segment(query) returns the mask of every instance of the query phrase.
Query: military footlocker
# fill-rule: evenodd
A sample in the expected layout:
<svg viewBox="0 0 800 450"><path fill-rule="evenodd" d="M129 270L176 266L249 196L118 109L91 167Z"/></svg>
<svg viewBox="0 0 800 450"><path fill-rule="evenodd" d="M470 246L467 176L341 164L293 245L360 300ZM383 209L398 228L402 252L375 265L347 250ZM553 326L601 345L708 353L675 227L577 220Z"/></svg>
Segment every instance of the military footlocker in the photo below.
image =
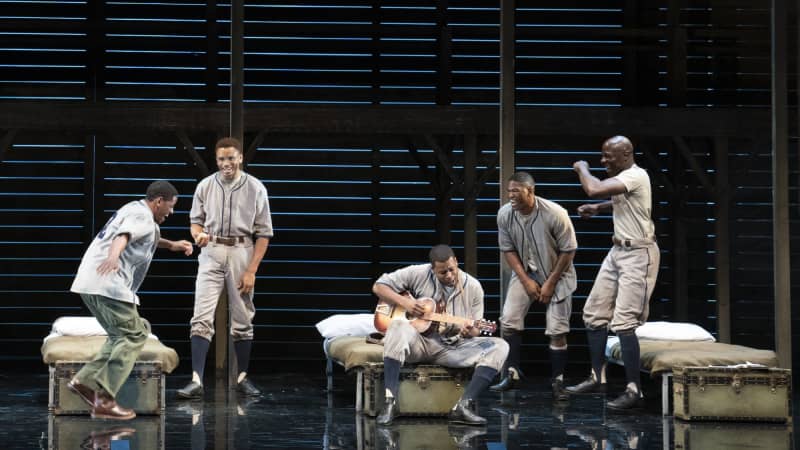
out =
<svg viewBox="0 0 800 450"><path fill-rule="evenodd" d="M157 415L162 414L165 408L165 378L160 361L136 361L129 377L123 385L116 397L117 402L124 407L131 408L139 415ZM77 395L68 389L67 384L84 365L86 361L58 361L49 366L49 411L56 415L84 415L89 414L89 406Z"/></svg>
<svg viewBox="0 0 800 450"><path fill-rule="evenodd" d="M679 420L674 420L674 450L792 450L792 424L785 424L752 423L708 422L686 422Z"/></svg>
<svg viewBox="0 0 800 450"><path fill-rule="evenodd" d="M455 369L432 365L412 365L401 368L399 389L397 401L398 410L401 415L422 416L435 416L446 415L459 399L463 393L472 373L472 369ZM385 394L383 375L383 364L375 363L368 363L363 370L363 413L372 416L378 415L383 407Z"/></svg>
<svg viewBox="0 0 800 450"><path fill-rule="evenodd" d="M743 367L710 367L676 367L673 372L673 393L674 417L686 420L724 421L792 422L791 389L791 371L787 369Z"/></svg>
<svg viewBox="0 0 800 450"><path fill-rule="evenodd" d="M87 416L57 416L50 413L48 423L48 450L98 449L146 449L159 450L165 448L165 415L157 416L139 416L134 419L126 421L117 421L95 420Z"/></svg>

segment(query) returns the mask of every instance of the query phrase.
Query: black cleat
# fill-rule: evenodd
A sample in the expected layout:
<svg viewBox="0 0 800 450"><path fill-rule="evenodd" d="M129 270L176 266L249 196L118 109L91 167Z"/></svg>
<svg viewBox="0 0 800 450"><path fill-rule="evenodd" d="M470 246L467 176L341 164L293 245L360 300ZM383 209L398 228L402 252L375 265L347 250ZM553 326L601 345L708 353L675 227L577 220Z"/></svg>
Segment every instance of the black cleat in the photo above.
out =
<svg viewBox="0 0 800 450"><path fill-rule="evenodd" d="M236 390L240 394L249 397L256 397L261 395L261 391L248 379L250 378L246 378L239 383L238 382Z"/></svg>
<svg viewBox="0 0 800 450"><path fill-rule="evenodd" d="M521 375L519 370L513 367L509 367L504 378L496 384L489 387L490 390L496 392L503 392L517 388L519 383L521 379Z"/></svg>
<svg viewBox="0 0 800 450"><path fill-rule="evenodd" d="M607 391L607 383L601 383L597 381L594 378L590 377L584 381L576 385L566 387L565 390L568 394L581 394L604 393Z"/></svg>
<svg viewBox="0 0 800 450"><path fill-rule="evenodd" d="M607 407L612 410L619 411L625 411L644 408L644 399L642 395L627 388L624 393L615 399L607 402Z"/></svg>
<svg viewBox="0 0 800 450"><path fill-rule="evenodd" d="M472 410L472 406L474 406L474 401L469 399L461 399L456 404L452 410L450 411L448 419L452 422L470 425L486 425L487 421L485 418L478 415Z"/></svg>
<svg viewBox="0 0 800 450"><path fill-rule="evenodd" d="M396 399L390 397L385 399L384 405L383 409L377 418L375 422L379 425L390 425L398 415Z"/></svg>
<svg viewBox="0 0 800 450"><path fill-rule="evenodd" d="M177 397L185 399L199 399L203 397L204 392L203 385L192 380L191 382L181 389L177 390Z"/></svg>

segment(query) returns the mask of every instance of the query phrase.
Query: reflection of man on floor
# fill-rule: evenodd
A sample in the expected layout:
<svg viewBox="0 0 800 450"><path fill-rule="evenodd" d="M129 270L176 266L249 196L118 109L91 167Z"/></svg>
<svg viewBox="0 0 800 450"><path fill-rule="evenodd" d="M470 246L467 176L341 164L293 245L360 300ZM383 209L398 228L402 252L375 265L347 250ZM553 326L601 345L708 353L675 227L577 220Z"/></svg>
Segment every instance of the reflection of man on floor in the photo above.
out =
<svg viewBox="0 0 800 450"><path fill-rule="evenodd" d="M502 366L508 353L508 344L501 339L490 337L479 337L479 329L471 325L462 326L435 322L423 335L405 320L392 320L384 338L384 363L385 405L376 422L381 425L389 425L398 414L397 403L400 369L404 363L429 363L455 368L475 367L474 373L461 398L451 411L449 417L451 421L475 425L485 424L487 420L474 412L474 400L487 388ZM436 245L429 253L430 263L409 266L381 276L373 286L373 292L382 300L390 304L397 304L414 315L421 316L425 313L422 303L413 299L430 298L437 302L437 310L450 315L476 320L482 319L484 310L484 292L478 280L459 269L457 260L451 248L446 245ZM413 298L406 297L400 293L409 293Z"/></svg>

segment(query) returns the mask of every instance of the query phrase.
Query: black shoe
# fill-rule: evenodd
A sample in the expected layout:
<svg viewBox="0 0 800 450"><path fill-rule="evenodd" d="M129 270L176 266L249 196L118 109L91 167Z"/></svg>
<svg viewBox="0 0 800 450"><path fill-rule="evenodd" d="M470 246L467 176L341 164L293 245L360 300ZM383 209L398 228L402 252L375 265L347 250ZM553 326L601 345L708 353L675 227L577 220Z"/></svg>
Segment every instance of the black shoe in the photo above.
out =
<svg viewBox="0 0 800 450"><path fill-rule="evenodd" d="M569 400L569 394L565 390L563 385L563 381L560 379L556 379L552 381L551 385L553 397L553 402L565 402Z"/></svg>
<svg viewBox="0 0 800 450"><path fill-rule="evenodd" d="M568 394L580 394L601 393L605 393L607 390L607 383L601 383L597 381L594 378L590 377L584 381L576 385L566 387L565 390Z"/></svg>
<svg viewBox="0 0 800 450"><path fill-rule="evenodd" d="M521 378L521 374L519 370L513 367L509 367L504 378L498 383L489 387L490 390L496 392L502 392L517 388Z"/></svg>
<svg viewBox="0 0 800 450"><path fill-rule="evenodd" d="M474 401L469 399L460 399L450 412L448 417L449 421L459 423L470 425L486 425L487 420L473 412L472 408Z"/></svg>
<svg viewBox="0 0 800 450"><path fill-rule="evenodd" d="M620 411L624 411L643 408L644 406L644 399L642 395L627 388L625 392L614 400L607 402L607 407L612 410Z"/></svg>
<svg viewBox="0 0 800 450"><path fill-rule="evenodd" d="M181 389L177 390L177 397L185 399L199 399L203 397L204 392L203 385L192 380L191 382Z"/></svg>
<svg viewBox="0 0 800 450"><path fill-rule="evenodd" d="M398 415L396 399L392 398L387 398L384 403L384 407L375 422L379 425L390 425L393 421Z"/></svg>
<svg viewBox="0 0 800 450"><path fill-rule="evenodd" d="M248 379L250 378L246 378L238 383L236 389L239 394L250 397L256 397L261 395L261 391Z"/></svg>

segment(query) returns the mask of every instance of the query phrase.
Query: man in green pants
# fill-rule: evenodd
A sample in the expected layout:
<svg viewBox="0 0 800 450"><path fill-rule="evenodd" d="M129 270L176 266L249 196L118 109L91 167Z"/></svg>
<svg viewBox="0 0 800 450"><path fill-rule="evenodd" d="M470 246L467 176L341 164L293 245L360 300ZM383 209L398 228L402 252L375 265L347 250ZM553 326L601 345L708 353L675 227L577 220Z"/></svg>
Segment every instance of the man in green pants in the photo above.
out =
<svg viewBox="0 0 800 450"><path fill-rule="evenodd" d="M107 333L108 338L95 358L84 366L68 384L69 388L90 405L92 418L128 420L136 416L134 411L116 404L115 396L128 377L148 335L148 330L137 310L139 299L136 293L144 279L156 249L163 248L189 255L193 252L192 244L186 240L172 241L161 238L159 226L173 210L179 192L167 181L155 181L148 187L145 199L130 202L114 213L92 242L83 257L70 291L80 294L87 307Z"/></svg>

